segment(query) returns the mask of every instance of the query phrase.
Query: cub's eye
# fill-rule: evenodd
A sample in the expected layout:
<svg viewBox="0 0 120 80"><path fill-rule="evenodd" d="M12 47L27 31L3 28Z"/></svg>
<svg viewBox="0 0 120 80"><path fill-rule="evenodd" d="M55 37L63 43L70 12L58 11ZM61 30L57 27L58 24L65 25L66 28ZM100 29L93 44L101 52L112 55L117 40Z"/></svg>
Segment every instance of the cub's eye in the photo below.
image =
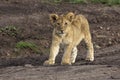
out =
<svg viewBox="0 0 120 80"><path fill-rule="evenodd" d="M65 22L65 25L67 25L67 22Z"/></svg>
<svg viewBox="0 0 120 80"><path fill-rule="evenodd" d="M57 25L60 25L60 23L57 23Z"/></svg>

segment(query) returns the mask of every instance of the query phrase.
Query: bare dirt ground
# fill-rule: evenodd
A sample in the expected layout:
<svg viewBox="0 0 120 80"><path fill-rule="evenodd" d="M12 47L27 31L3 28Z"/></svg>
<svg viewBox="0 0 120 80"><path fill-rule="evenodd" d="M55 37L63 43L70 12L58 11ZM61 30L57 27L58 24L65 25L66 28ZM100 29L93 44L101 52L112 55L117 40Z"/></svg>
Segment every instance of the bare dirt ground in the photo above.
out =
<svg viewBox="0 0 120 80"><path fill-rule="evenodd" d="M4 31L0 31L0 80L120 80L120 26L120 6L110 6L99 4L72 4L64 3L60 4L46 3L42 3L41 1L37 0L28 0L20 0L1 0L0 3L0 29L6 28L7 27L14 26L16 27L15 31L10 31L8 30ZM51 13L57 13L59 14L69 12L69 11L73 11L77 14L82 14L86 16L89 21L90 25L91 33L92 34L95 51L95 61L93 62L86 62L84 59L86 51L86 46L83 41L78 47L79 50L77 58L76 63L71 66L61 66L60 63L62 52L58 55L56 62L57 62L55 66L42 66L43 62L48 58L50 44L51 42L51 35L53 27L51 26L49 22L48 15ZM25 49L18 51L17 50L15 46L18 41L25 41L32 42L38 45L39 47L40 52L36 53L29 49ZM12 33L16 33L17 34L12 34Z"/></svg>

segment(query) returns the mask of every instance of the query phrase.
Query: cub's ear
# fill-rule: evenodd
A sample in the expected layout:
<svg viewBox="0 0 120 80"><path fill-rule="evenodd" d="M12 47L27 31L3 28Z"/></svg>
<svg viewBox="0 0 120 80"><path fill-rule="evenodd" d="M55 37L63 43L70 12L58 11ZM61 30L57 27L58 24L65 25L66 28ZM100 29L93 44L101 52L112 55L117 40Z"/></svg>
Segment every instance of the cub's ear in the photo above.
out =
<svg viewBox="0 0 120 80"><path fill-rule="evenodd" d="M66 17L71 23L75 17L75 14L73 12L68 12L70 13L67 13Z"/></svg>
<svg viewBox="0 0 120 80"><path fill-rule="evenodd" d="M55 23L57 21L58 17L58 15L56 14L50 14L49 16L51 23Z"/></svg>

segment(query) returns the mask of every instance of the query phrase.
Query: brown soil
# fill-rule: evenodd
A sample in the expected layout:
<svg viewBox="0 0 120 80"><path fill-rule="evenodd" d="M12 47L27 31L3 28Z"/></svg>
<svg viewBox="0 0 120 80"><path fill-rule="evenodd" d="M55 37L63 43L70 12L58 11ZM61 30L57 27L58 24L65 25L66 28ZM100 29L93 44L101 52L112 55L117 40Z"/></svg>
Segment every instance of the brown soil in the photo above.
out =
<svg viewBox="0 0 120 80"><path fill-rule="evenodd" d="M110 6L99 4L71 4L65 3L59 4L43 3L39 0L28 0L15 0L1 0L0 3L0 29L7 27L13 26L17 27L15 31L0 31L0 80L34 80L87 80L120 80L120 75L119 77L120 69L120 16L120 6ZM86 62L84 59L86 51L86 46L83 41L78 47L79 50L76 62L73 66L60 66L61 57L62 55L62 51L57 57L56 62L57 62L55 66L48 67L42 66L43 62L48 58L49 53L49 49L51 42L51 35L53 27L51 26L49 22L48 15L51 13L57 13L59 14L69 12L69 11L73 11L77 14L82 14L86 16L89 21L90 25L91 32L95 50L95 61L93 62ZM30 49L25 49L19 50L15 47L17 42L19 42L20 41L26 41L34 43L39 46L39 53L35 52ZM16 34L11 34L14 33Z"/></svg>

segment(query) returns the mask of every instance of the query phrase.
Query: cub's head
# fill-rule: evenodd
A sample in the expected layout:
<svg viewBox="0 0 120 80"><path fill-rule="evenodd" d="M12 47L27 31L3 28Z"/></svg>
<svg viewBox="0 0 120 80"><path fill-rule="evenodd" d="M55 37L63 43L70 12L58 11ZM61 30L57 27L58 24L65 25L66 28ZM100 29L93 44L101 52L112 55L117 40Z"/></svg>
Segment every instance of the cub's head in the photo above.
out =
<svg viewBox="0 0 120 80"><path fill-rule="evenodd" d="M55 33L59 35L62 35L67 34L67 33L69 30L71 26L71 24L73 20L75 15L73 14L75 13L70 12L69 13L60 15L56 14L50 14L50 19L51 23L54 27L55 29Z"/></svg>

